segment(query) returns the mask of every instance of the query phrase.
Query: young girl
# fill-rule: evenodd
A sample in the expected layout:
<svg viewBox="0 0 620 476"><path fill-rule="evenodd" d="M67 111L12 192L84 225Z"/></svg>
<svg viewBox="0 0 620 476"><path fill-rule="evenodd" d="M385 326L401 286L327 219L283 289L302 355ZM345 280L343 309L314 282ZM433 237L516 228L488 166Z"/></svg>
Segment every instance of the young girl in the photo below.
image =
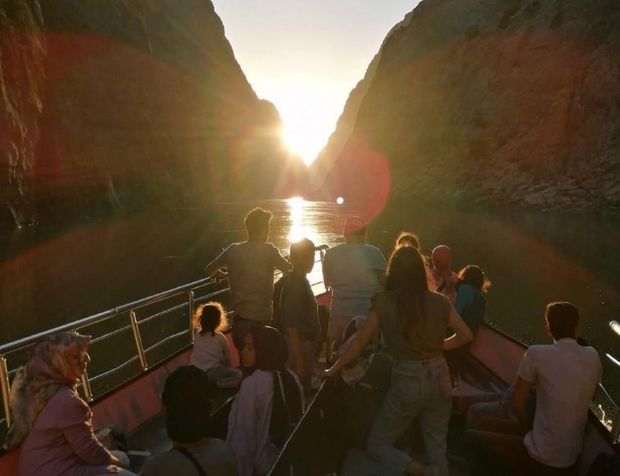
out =
<svg viewBox="0 0 620 476"><path fill-rule="evenodd" d="M220 388L235 388L239 386L242 376L241 370L232 368L227 338L220 331L227 326L227 318L226 313L222 305L216 302L209 302L198 307L194 316L194 326L196 330L191 358L191 364L207 373L208 377Z"/></svg>
<svg viewBox="0 0 620 476"><path fill-rule="evenodd" d="M285 339L277 329L265 326L256 328L244 337L244 346L241 352L242 366L255 369L243 382L232 406L229 418L227 441L237 459L239 472L239 476L262 476L267 474L274 463L291 429L301 416L304 408L303 391L297 378L286 366L288 355L288 348Z"/></svg>

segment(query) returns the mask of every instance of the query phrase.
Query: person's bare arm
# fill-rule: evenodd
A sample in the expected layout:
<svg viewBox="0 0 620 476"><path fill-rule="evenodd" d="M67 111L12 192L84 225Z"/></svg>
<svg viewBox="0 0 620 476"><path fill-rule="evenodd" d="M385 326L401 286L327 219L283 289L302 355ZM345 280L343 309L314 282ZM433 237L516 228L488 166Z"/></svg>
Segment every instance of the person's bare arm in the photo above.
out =
<svg viewBox="0 0 620 476"><path fill-rule="evenodd" d="M351 344L345 352L334 364L331 368L325 372L328 376L336 373L351 362L360 355L363 350L373 337L379 328L379 322L378 317L375 311L370 311L368 318Z"/></svg>
<svg viewBox="0 0 620 476"><path fill-rule="evenodd" d="M283 257L275 246L273 247L275 260L274 263L274 267L279 270L283 272L288 272L292 270L293 266L288 260Z"/></svg>
<svg viewBox="0 0 620 476"><path fill-rule="evenodd" d="M298 329L295 327L288 327L288 336L291 346L291 348L295 357L297 374L300 379L303 380L307 377L308 373L307 368L302 349L301 340Z"/></svg>
<svg viewBox="0 0 620 476"><path fill-rule="evenodd" d="M211 276L215 274L221 268L226 265L225 261L224 256L227 250L224 250L213 260L205 266L204 271L207 276Z"/></svg>
<svg viewBox="0 0 620 476"><path fill-rule="evenodd" d="M512 408L524 431L530 430L532 423L528 415L527 408L527 401L530 393L533 387L533 383L529 382L521 377L517 377L517 380L512 398Z"/></svg>
<svg viewBox="0 0 620 476"><path fill-rule="evenodd" d="M451 307L450 318L449 316L448 325L455 333L455 334L444 340L443 349L446 350L452 350L462 346L473 340L473 333L453 307Z"/></svg>

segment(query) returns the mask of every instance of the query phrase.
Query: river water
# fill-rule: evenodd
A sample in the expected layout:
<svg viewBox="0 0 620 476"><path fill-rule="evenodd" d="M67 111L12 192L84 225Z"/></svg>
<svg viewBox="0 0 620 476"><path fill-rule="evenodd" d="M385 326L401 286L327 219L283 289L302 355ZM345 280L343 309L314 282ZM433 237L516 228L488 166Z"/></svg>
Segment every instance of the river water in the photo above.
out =
<svg viewBox="0 0 620 476"><path fill-rule="evenodd" d="M610 392L620 400L620 368L613 367L603 355L609 353L620 357L620 339L609 332L608 321L620 318L620 217L526 212L471 211L439 208L416 202L389 206L370 225L369 242L378 245L388 257L396 234L402 229L415 231L421 237L422 251L428 254L433 246L442 243L453 247L456 270L467 264L478 264L485 270L493 284L488 295L487 321L527 343L551 342L544 332L543 314L546 302L567 299L579 306L583 317L581 334L600 351L604 364L604 381ZM206 209L179 209L169 213L151 212L83 222L68 229L59 230L38 228L2 232L0 238L4 252L0 266L0 343L104 310L203 277L202 267L228 243L244 239L243 216L255 204L223 203ZM334 245L340 242L342 223L347 216L365 213L347 203L309 202L298 199L259 202L274 213L270 238L283 252L292 240L305 236L320 244ZM320 281L320 269L316 267L310 280Z"/></svg>

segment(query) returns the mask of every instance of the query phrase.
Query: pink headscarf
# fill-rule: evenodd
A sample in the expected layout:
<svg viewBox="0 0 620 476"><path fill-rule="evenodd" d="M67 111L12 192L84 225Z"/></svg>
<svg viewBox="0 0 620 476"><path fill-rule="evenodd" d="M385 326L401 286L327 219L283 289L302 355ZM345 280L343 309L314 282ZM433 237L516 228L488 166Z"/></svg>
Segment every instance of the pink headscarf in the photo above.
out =
<svg viewBox="0 0 620 476"><path fill-rule="evenodd" d="M76 352L86 352L91 336L85 336L72 332L66 332L51 337L37 344L33 350L32 356L24 366L19 369L12 383L9 402L12 416L12 423L8 431L5 448L9 451L19 446L26 437L40 412L60 388L67 386L74 387L77 383L80 375L76 373L74 360Z"/></svg>

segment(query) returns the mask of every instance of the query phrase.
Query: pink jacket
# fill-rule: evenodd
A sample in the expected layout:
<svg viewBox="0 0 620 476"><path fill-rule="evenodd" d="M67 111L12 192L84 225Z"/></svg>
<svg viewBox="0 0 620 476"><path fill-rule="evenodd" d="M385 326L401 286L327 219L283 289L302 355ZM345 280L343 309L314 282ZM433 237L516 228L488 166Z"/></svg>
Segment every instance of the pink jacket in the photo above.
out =
<svg viewBox="0 0 620 476"><path fill-rule="evenodd" d="M59 390L48 402L36 419L32 428L21 447L20 464L20 476L94 476L108 472L107 466L110 464L112 456L95 437L92 426L92 414L87 404L69 386Z"/></svg>

